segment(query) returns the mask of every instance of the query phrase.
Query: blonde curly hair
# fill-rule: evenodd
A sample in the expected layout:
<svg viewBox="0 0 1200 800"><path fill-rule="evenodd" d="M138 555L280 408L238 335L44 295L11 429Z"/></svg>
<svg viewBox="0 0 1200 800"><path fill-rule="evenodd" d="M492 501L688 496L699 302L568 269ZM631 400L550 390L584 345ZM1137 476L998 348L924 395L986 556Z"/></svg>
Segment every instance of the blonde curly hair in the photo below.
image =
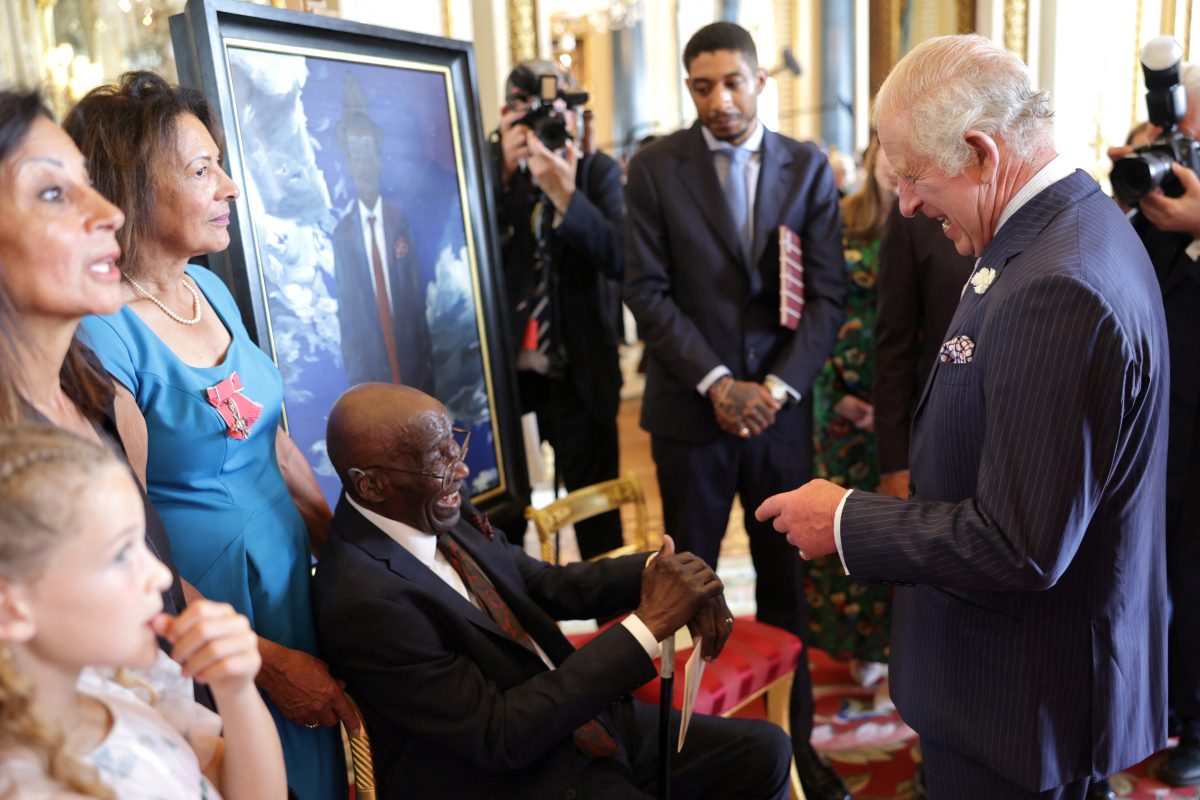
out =
<svg viewBox="0 0 1200 800"><path fill-rule="evenodd" d="M108 449L57 428L41 425L0 428L0 582L29 584L43 576L55 551L71 536L79 522L77 509L62 498L73 496L110 469L125 469ZM39 720L35 712L36 693L34 683L21 673L12 649L0 642L0 759L19 754L31 754L39 761L48 780L84 796L114 800L117 796L99 781L95 770L74 759L64 748L64 732Z"/></svg>

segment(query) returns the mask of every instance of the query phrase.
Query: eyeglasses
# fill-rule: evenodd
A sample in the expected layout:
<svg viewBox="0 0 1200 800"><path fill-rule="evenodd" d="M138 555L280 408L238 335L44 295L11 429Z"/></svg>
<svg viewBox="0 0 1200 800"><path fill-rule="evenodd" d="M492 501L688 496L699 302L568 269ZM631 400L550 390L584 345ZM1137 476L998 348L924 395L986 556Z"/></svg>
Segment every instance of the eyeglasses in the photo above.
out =
<svg viewBox="0 0 1200 800"><path fill-rule="evenodd" d="M463 462L468 451L471 434L469 430L461 428L452 428L452 436L456 438L461 437L461 442L457 442L457 453L441 474L425 470L410 469L390 466L376 465L350 470L361 473L367 470L377 470L392 471L425 476L440 480L442 492L446 493L454 482L458 467Z"/></svg>

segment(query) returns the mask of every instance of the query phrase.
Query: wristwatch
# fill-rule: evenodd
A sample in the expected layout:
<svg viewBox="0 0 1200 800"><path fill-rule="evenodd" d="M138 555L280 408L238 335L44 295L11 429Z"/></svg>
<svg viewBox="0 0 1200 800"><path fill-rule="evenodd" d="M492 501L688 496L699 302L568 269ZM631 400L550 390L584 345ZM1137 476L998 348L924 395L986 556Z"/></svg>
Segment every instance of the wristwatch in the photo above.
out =
<svg viewBox="0 0 1200 800"><path fill-rule="evenodd" d="M779 403L781 407L786 406L792 398L786 386L783 382L769 374L764 381L764 385L768 390L775 401Z"/></svg>

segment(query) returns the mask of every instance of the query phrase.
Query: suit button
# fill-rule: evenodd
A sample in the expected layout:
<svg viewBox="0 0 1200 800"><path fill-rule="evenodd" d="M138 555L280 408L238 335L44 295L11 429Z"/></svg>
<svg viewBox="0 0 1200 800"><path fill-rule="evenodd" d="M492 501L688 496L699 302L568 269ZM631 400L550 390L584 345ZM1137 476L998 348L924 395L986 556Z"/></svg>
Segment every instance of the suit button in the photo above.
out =
<svg viewBox="0 0 1200 800"><path fill-rule="evenodd" d="M568 789L563 793L564 800L574 800L577 796L577 792L573 789Z"/></svg>
<svg viewBox="0 0 1200 800"><path fill-rule="evenodd" d="M916 496L917 490L915 483L911 482L908 487L909 496L912 497Z"/></svg>

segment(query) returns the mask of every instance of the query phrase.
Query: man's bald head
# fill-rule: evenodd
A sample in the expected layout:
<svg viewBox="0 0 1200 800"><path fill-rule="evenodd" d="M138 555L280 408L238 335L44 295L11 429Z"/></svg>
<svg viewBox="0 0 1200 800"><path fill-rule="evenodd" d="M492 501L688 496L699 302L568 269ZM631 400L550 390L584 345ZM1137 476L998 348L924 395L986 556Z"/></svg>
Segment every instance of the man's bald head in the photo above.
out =
<svg viewBox="0 0 1200 800"><path fill-rule="evenodd" d="M351 488L348 472L351 468L385 463L406 453L418 452L448 424L449 416L443 405L434 398L412 387L386 383L364 383L351 388L338 399L330 413L327 426L327 449L329 457L344 487Z"/></svg>

